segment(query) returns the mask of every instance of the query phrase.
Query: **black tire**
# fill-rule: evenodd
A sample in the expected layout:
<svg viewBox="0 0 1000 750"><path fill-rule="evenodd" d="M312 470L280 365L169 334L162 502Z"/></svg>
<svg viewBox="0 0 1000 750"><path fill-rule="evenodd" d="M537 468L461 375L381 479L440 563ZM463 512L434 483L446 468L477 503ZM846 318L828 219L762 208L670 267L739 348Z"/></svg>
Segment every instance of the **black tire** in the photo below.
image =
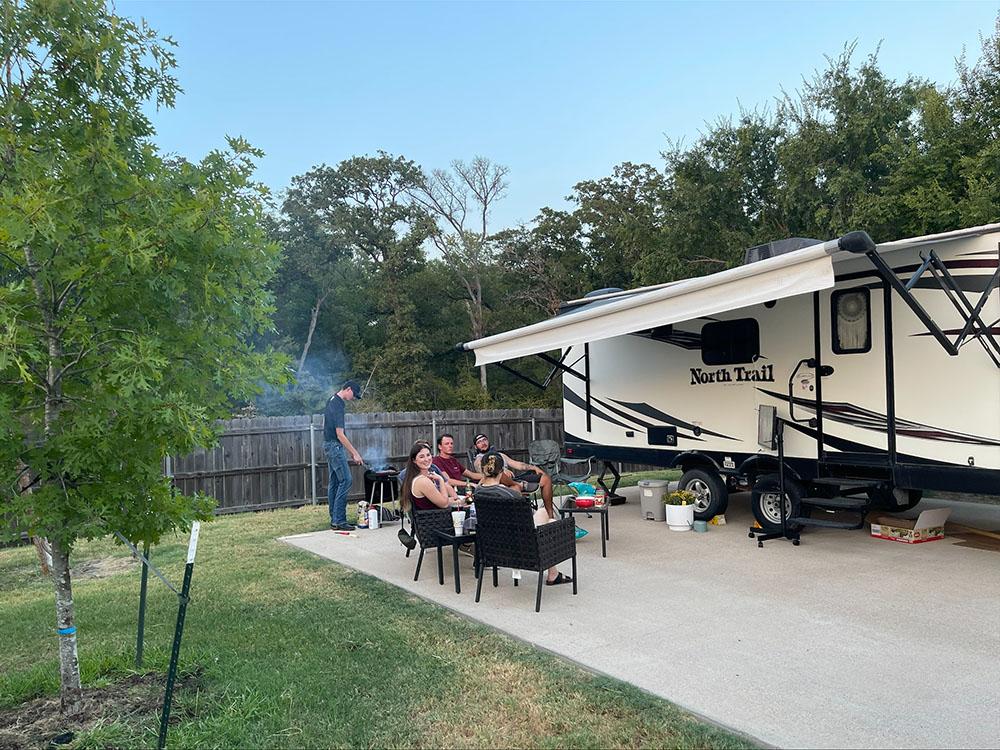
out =
<svg viewBox="0 0 1000 750"><path fill-rule="evenodd" d="M780 483L778 474L766 474L758 477L754 483L751 498L752 513L765 533L781 532L779 499ZM786 519L807 515L808 509L801 506L802 491L797 481L785 476ZM801 526L785 522L788 530L797 530Z"/></svg>
<svg viewBox="0 0 1000 750"><path fill-rule="evenodd" d="M902 512L913 508L922 500L922 491L914 489L909 490L897 489L893 490L887 487L876 489L868 492L873 508L893 512ZM900 504L900 499L904 500Z"/></svg>
<svg viewBox="0 0 1000 750"><path fill-rule="evenodd" d="M694 468L684 472L679 482L678 489L692 491L697 497L694 516L695 520L709 520L716 515L724 513L728 505L728 491L722 478L714 471L698 468Z"/></svg>

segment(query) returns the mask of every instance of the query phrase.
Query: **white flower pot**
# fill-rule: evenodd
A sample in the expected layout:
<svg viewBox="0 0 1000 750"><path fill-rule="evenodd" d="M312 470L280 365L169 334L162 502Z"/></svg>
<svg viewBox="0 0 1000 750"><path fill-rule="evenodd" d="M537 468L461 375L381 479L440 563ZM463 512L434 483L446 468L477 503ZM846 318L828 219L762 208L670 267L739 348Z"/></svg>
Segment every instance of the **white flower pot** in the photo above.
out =
<svg viewBox="0 0 1000 750"><path fill-rule="evenodd" d="M693 503L685 506L673 505L665 505L666 515L666 521L671 531L689 531L693 527L694 519L694 513L695 507Z"/></svg>

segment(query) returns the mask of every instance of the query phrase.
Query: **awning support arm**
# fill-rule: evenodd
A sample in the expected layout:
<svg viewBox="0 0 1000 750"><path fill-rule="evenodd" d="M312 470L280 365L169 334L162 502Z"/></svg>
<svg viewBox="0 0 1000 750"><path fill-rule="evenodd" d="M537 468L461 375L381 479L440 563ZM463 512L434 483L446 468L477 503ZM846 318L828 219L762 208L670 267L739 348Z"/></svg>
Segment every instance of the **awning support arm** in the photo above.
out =
<svg viewBox="0 0 1000 750"><path fill-rule="evenodd" d="M885 283L899 295L949 355L955 356L970 337L978 340L995 364L1000 368L1000 344L992 334L991 327L982 320L981 313L992 292L1000 283L1000 267L996 270L975 305L971 302L939 256L932 250L925 256L921 254L922 263L905 284L900 281L895 272L873 248L865 253ZM934 278L965 322L962 329L953 342L937 324L913 295L911 291L921 277L929 269Z"/></svg>
<svg viewBox="0 0 1000 750"><path fill-rule="evenodd" d="M589 386L589 376L583 375L564 363L571 350L567 349L558 360L544 353L534 355L553 366L543 381L541 382L501 362L494 363L503 370L527 382L541 390L545 390L551 383L557 373L562 372L572 375L584 381ZM589 367L589 356L586 363ZM581 360L577 359L574 365Z"/></svg>
<svg viewBox="0 0 1000 750"><path fill-rule="evenodd" d="M587 381L587 377L568 366L563 363L571 349L567 349L559 361L545 353L539 353L535 355L553 366L553 370L549 374L546 380L547 385L558 370L571 375L585 382Z"/></svg>

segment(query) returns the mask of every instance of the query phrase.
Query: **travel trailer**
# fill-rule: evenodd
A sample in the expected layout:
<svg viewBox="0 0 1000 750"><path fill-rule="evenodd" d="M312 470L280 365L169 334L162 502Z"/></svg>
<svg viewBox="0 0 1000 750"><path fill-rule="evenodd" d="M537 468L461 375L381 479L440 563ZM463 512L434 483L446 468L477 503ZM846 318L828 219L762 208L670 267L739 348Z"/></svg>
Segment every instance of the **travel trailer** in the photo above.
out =
<svg viewBox="0 0 1000 750"><path fill-rule="evenodd" d="M796 238L750 248L744 265L711 275L628 291L602 290L565 304L553 319L459 345L475 353L477 365L496 363L518 374L507 361L532 354L544 358L563 379L565 442L568 453L616 462L635 462L683 469L680 485L698 495L696 518L709 518L726 510L730 490L751 487L753 512L765 534L797 540L801 527L860 528L870 508L912 508L926 489L1000 495L1000 224L878 244L861 231L825 242Z"/></svg>

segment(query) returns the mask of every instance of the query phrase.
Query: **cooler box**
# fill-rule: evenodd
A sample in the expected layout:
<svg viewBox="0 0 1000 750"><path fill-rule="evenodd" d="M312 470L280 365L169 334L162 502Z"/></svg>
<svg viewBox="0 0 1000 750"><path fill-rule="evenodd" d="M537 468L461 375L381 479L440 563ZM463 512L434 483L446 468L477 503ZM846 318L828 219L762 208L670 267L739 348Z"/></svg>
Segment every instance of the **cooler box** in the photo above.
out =
<svg viewBox="0 0 1000 750"><path fill-rule="evenodd" d="M641 513L644 520L665 521L665 508L663 502L663 498L667 490L668 484L667 480L640 480L638 484L640 491Z"/></svg>

